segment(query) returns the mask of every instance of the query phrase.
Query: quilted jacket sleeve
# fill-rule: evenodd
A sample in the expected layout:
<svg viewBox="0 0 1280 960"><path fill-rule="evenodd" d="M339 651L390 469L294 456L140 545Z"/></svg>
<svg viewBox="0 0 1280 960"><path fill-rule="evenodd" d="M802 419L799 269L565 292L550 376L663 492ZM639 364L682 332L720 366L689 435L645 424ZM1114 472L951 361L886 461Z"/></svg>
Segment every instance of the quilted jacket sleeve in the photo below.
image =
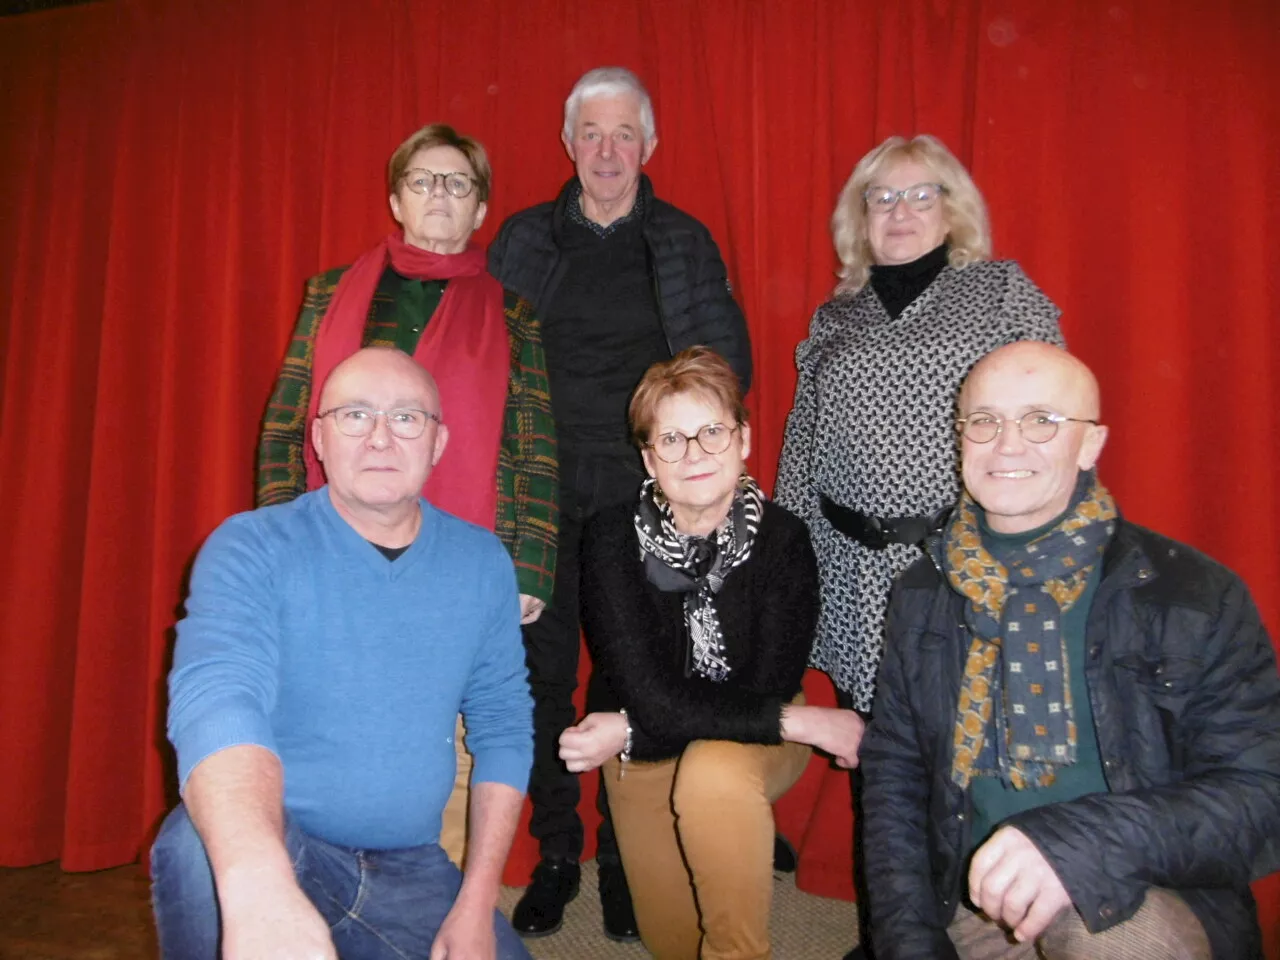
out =
<svg viewBox="0 0 1280 960"><path fill-rule="evenodd" d="M738 377L745 395L752 384L753 364L749 334L744 315L732 293L718 246L708 231L699 225L692 251L695 262L693 287L690 291L690 315L701 335L700 341L724 357Z"/></svg>
<svg viewBox="0 0 1280 960"><path fill-rule="evenodd" d="M959 960L948 934L933 883L928 846L931 772L921 748L913 705L910 663L918 641L903 614L907 597L920 601L920 592L896 588L892 596L886 622L885 655L880 668L872 719L860 752L863 775L863 858L870 896L871 919L877 958L884 960Z"/></svg>
<svg viewBox="0 0 1280 960"><path fill-rule="evenodd" d="M1153 672L1149 680L1158 689L1168 721L1168 746L1178 771L1169 784L1094 795L1025 812L1005 821L1030 837L1057 872L1090 930L1098 932L1126 919L1140 906L1147 887L1239 889L1280 865L1280 686L1273 647L1243 583L1231 576L1216 612L1184 647L1202 651L1198 660L1181 659ZM1166 631L1195 629L1185 611L1173 610L1159 628Z"/></svg>

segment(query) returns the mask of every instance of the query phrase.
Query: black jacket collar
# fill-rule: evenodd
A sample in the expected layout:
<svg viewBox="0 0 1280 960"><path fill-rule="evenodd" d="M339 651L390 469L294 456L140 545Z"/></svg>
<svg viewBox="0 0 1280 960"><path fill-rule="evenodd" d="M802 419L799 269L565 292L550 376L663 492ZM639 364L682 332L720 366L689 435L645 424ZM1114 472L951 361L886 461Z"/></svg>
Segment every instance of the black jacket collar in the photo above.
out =
<svg viewBox="0 0 1280 960"><path fill-rule="evenodd" d="M575 175L562 186L554 205L552 217L552 232L557 248L563 245L563 232L568 214L568 205L579 195L581 188L579 178ZM638 185L638 194L642 203L641 225L647 227L653 215L654 195L652 184L647 175L642 173Z"/></svg>

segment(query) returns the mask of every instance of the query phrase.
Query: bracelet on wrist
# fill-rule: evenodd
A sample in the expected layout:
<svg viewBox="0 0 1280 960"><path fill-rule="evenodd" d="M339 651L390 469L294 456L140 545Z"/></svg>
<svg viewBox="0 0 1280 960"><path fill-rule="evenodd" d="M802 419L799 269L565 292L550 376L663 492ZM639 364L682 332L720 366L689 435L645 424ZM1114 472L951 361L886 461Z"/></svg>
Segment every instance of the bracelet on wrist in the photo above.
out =
<svg viewBox="0 0 1280 960"><path fill-rule="evenodd" d="M633 744L633 731L626 708L618 710L626 724L625 742L619 756L620 763L619 776L620 780L625 773L625 765L630 761Z"/></svg>

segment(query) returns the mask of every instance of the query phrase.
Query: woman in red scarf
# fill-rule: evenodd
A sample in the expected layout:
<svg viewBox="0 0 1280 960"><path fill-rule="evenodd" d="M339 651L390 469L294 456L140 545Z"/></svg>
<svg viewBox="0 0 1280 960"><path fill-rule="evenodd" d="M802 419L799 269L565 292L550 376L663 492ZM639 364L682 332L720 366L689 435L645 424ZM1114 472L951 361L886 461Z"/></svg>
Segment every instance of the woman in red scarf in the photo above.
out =
<svg viewBox="0 0 1280 960"><path fill-rule="evenodd" d="M259 447L257 506L282 503L325 483L323 469L311 447L308 425L318 412L319 388L335 365L366 345L394 346L410 354L432 373L440 389L443 416L453 438L449 453L431 473L422 494L436 506L497 533L511 553L516 567L524 623L536 619L552 593L558 518L557 458L540 327L530 304L506 290L486 271L485 252L470 241L486 215L492 172L483 146L443 124L429 124L405 140L388 161L390 212L401 227L347 267L336 268L311 279L277 386L266 411ZM445 835L441 842L451 854L459 853L461 840ZM452 818L446 811L446 835Z"/></svg>

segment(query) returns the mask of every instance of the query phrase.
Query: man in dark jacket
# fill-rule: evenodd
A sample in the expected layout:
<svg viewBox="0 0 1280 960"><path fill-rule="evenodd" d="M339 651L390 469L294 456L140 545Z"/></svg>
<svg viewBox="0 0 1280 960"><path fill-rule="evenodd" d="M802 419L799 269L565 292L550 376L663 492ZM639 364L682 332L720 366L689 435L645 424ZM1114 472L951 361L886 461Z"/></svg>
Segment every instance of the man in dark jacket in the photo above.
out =
<svg viewBox="0 0 1280 960"><path fill-rule="evenodd" d="M579 642L579 546L583 520L603 508L636 499L645 473L627 431L626 408L632 392L649 365L699 343L724 355L747 389L751 375L750 345L744 318L730 291L722 258L708 230L699 221L654 196L651 182L640 171L658 145L651 101L637 77L622 68L592 69L578 81L566 102L562 141L577 170L555 201L535 206L507 218L489 251L489 272L533 303L540 317L560 455L561 503L557 572L552 603L539 620L525 629L527 660L535 706L535 759L529 790L533 811L529 829L540 842L541 861L512 918L515 928L528 937L558 930L566 903L577 894L584 832L576 811L579 789L576 776L567 772L558 758L558 736L576 720L572 699L577 677ZM606 933L617 940L638 939L630 898L604 807L598 861Z"/></svg>
<svg viewBox="0 0 1280 960"><path fill-rule="evenodd" d="M959 428L965 493L937 543L899 579L888 613L886 655L862 756L871 918L879 958L1260 958L1260 936L1249 882L1280 866L1280 688L1274 651L1244 584L1230 571L1196 551L1123 520L1092 469L1106 439L1095 380L1085 366L1056 347L1021 342L994 351L976 365L961 391Z"/></svg>

